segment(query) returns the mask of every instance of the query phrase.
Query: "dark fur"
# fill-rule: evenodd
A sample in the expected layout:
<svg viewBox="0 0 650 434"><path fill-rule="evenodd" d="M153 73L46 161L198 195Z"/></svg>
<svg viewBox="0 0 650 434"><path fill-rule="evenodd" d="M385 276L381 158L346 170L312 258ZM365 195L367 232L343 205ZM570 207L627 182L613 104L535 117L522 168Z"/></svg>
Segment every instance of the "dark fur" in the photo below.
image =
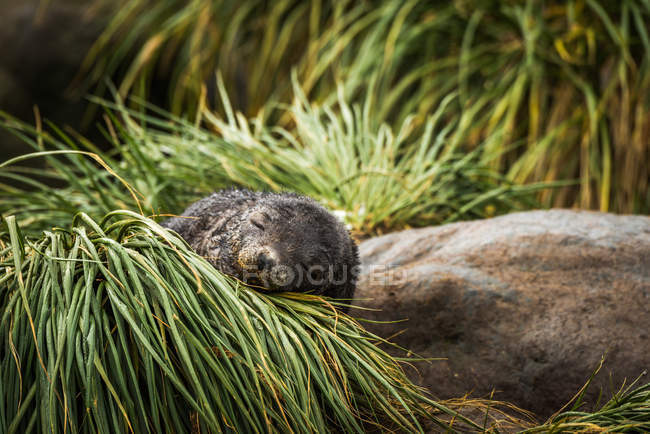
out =
<svg viewBox="0 0 650 434"><path fill-rule="evenodd" d="M348 232L340 222L313 199L291 193L274 193L232 189L217 192L190 205L180 217L173 217L162 224L175 231L186 240L191 247L222 272L254 285L263 286L274 291L293 291L308 292L335 298L352 299L354 293L359 262L358 249ZM311 279L307 279L307 271L311 273Z"/></svg>

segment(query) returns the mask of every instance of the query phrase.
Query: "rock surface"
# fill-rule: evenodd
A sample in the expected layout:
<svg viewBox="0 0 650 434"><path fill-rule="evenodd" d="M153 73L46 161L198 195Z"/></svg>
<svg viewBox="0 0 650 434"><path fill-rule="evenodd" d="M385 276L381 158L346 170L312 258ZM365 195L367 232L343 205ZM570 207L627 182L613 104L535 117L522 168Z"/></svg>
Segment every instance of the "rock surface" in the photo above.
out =
<svg viewBox="0 0 650 434"><path fill-rule="evenodd" d="M409 320L391 324L367 324L366 328L386 338L402 331L392 341L423 357L443 357L447 360L415 363L419 372L411 371L411 377L441 399L459 397L469 392L476 397L486 397L494 390L494 398L511 402L544 418L559 410L585 383L605 354L605 363L585 398L593 407L600 389L608 396L625 382L631 382L650 366L650 218L564 210L515 213L493 219L404 231L368 240L359 245L364 270L357 289L356 305L377 308L380 312L356 311L358 317L376 320Z"/></svg>

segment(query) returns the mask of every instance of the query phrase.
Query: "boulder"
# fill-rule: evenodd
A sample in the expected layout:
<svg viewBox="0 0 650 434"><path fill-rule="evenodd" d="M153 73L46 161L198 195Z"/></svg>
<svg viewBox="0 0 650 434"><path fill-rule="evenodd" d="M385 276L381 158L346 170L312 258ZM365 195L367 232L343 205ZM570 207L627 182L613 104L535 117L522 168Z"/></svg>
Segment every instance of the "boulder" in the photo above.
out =
<svg viewBox="0 0 650 434"><path fill-rule="evenodd" d="M357 317L382 321L408 320L389 324L365 324L368 329L423 357L445 358L439 361L417 362L409 375L439 399L459 397L469 393L478 397L488 397L494 390L494 398L511 402L544 418L558 410L576 394L605 357L605 362L585 396L588 408L595 406L601 388L606 398L625 382L630 383L650 367L650 217L624 216L584 211L552 210L516 213L491 219L404 231L367 240L360 245L363 270L358 286L355 305L381 311L351 311Z"/></svg>

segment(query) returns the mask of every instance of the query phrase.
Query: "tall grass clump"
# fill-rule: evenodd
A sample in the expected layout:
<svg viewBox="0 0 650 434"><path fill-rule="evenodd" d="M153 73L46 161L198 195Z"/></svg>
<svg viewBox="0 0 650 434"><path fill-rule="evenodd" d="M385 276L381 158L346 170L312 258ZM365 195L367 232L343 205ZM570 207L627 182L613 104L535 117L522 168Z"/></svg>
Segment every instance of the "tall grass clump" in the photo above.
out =
<svg viewBox="0 0 650 434"><path fill-rule="evenodd" d="M496 432L528 426L527 432L608 431L645 431L650 428L650 386L623 389L595 413L581 412L579 400L573 408L536 427L500 412L497 403L459 399L453 406L473 414L477 423L427 396L406 378L399 363L375 345L385 341L366 332L349 316L337 313L332 302L304 294L262 294L220 274L211 265L191 251L185 242L153 221L130 211L113 211L97 222L81 212L67 228L55 228L34 239L23 235L14 216L5 217L0 228L0 424L3 432L338 432L397 431Z"/></svg>
<svg viewBox="0 0 650 434"><path fill-rule="evenodd" d="M423 420L444 430L453 428L437 416L453 418L455 426L476 429L481 427L424 395L405 376L399 364L374 344L382 340L365 332L350 317L338 313L331 304L313 296L295 294L267 295L253 291L220 274L181 240L151 220L129 211L114 211L98 222L81 213L65 228L54 228L35 240L22 235L15 217L5 217L0 235L0 426L3 432L325 432L363 432L368 429L422 431Z"/></svg>
<svg viewBox="0 0 650 434"><path fill-rule="evenodd" d="M296 83L293 104L276 108L290 124L290 128L267 124L260 118L246 119L244 115L233 110L220 80L219 87L226 115L222 117L208 110L201 111L203 129L177 119L174 127L166 127L162 134L156 129L133 131L145 144L147 154L157 161L157 167L177 183L188 182L205 190L222 185L235 184L257 189L294 190L318 199L332 210L344 212L346 220L358 233L373 233L488 216L533 206L533 192L551 184L519 185L511 183L482 162L480 149L466 153L459 149L465 131L462 126L470 115L460 118L446 117L446 110L458 97L450 94L427 120L421 129L411 115L395 130L385 123L377 124L371 114L375 102L370 91L362 104L347 104L342 87L336 101L319 105L310 103ZM144 122L152 122L151 117L143 117Z"/></svg>
<svg viewBox="0 0 650 434"><path fill-rule="evenodd" d="M638 386L635 382L630 385L622 388L597 410L590 412L582 410L582 393L578 394L571 408L567 411L560 411L551 417L548 421L541 425L523 430L521 434L536 433L589 432L650 432L650 384Z"/></svg>
<svg viewBox="0 0 650 434"><path fill-rule="evenodd" d="M0 164L0 214L17 216L25 233L34 236L55 226L66 227L76 214L83 211L95 218L100 218L107 213L117 209L129 209L135 211L147 210L149 215L155 214L154 209L178 210L188 203L192 196L183 195L193 187L184 185L171 185L157 173L150 160L127 141L114 143L115 149L124 152L103 153L91 143L79 136L72 137L51 124L51 131L43 131L39 125L34 128L0 112L2 125L30 145L36 152L17 157ZM45 159L45 169L38 170L16 164L35 157Z"/></svg>
<svg viewBox="0 0 650 434"><path fill-rule="evenodd" d="M269 99L290 95L291 85L286 78L293 67L302 63L304 72L315 80L324 73L332 59L320 60L324 48L342 44L338 37L347 32L349 40L370 23L354 23L368 11L368 6L347 0L334 3L316 1L304 2L293 0L274 2L255 0L243 2L227 0L171 1L162 2L145 0L115 2L115 13L85 59L77 86L84 88L95 85L94 93L102 93L106 88L104 77L109 76L119 79L119 93L123 97L132 92L143 98L151 94L151 83L157 79L168 83L170 91L166 94L168 107L176 114L195 111L207 77L212 78L216 70L221 70L228 82L236 85L235 98L239 107L249 115L257 113Z"/></svg>
<svg viewBox="0 0 650 434"><path fill-rule="evenodd" d="M357 104L366 98L359 90L374 76L372 117L376 123L386 123L396 131L411 114L415 127L426 128L427 119L450 93L458 93L458 103L450 105L448 115L459 117L474 112L461 144L466 152L489 140L481 152L497 172L518 183L578 179L579 185L538 193L545 206L575 206L606 211L650 213L649 163L650 123L650 4L636 1L605 2L596 0L566 1L444 2L392 1L376 2L286 1L278 2L209 0L157 2L139 0L123 3L88 57L86 67L88 83L100 83L107 74L118 81L121 94L147 95L156 77L169 84L167 108L176 114L195 113L207 85L207 104L222 109L212 82L216 70L222 71L235 108L249 117L269 117L268 102L289 102L292 97L290 71L296 69L303 92L315 103L336 101L339 83L344 83L346 101ZM278 120L282 126L290 125L286 117Z"/></svg>
<svg viewBox="0 0 650 434"><path fill-rule="evenodd" d="M365 102L351 105L347 102L342 84L336 101L319 104L310 103L295 80L293 104L274 106L278 118L285 118L291 126L273 124L259 117L248 119L232 107L223 83L219 78L218 85L225 116L204 108L193 123L142 103L143 110L129 110L124 105L101 102L107 109L106 135L114 144L114 152L103 153L82 137L72 137L53 126L45 133L41 127L32 128L5 115L3 124L39 152L57 150L56 154L44 153L51 169L45 173L60 185L35 181L26 169L7 164L0 168L0 178L9 179L14 185L0 184L1 212L18 215L33 230L40 231L54 224L62 224L81 210L97 218L114 209L136 209L136 196L112 175L116 173L141 193L139 200L149 214L180 213L188 203L215 190L233 185L265 190L291 190L314 197L332 210L340 212L357 233L367 234L490 216L535 206L534 193L553 183L518 185L501 176L484 161L483 145L470 152L464 152L461 145L475 112L453 117L447 114L449 106L458 102L457 94L450 94L420 127L412 114L395 130L385 123L377 123L371 114L375 103L372 92L366 92ZM103 169L98 163L115 168L112 174ZM93 153L95 160L82 156L83 152ZM489 140L499 140L499 134Z"/></svg>

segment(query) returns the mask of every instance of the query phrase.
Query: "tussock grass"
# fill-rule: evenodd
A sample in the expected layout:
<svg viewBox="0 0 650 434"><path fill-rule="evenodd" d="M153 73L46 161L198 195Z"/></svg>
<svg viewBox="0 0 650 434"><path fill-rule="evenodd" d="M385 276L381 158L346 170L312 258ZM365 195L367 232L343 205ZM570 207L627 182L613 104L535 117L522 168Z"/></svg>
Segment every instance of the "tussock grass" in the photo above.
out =
<svg viewBox="0 0 650 434"><path fill-rule="evenodd" d="M0 185L0 211L20 217L28 230L40 231L54 224L62 225L81 209L96 219L115 209L138 210L136 196L112 175L117 175L139 190L143 209L151 214L179 213L192 201L216 190L234 185L266 190L291 190L314 197L332 210L341 212L355 232L367 234L489 216L537 206L533 196L538 191L561 183L515 184L500 175L485 162L481 147L469 153L462 151L460 144L466 132L462 126L471 115L448 117L446 108L459 98L451 93L420 129L412 115L395 131L386 123L376 124L370 114L375 103L370 92L362 104L348 104L342 87L336 101L320 105L309 102L295 80L293 104L276 107L277 118L286 118L292 127L269 124L260 118L247 119L232 107L221 79L218 85L226 115L221 116L205 108L195 122L186 121L144 103L150 115L141 110L128 110L124 105L97 101L107 108L107 137L115 144L113 153L102 153L93 144L73 133L64 133L52 124L47 131L26 125L0 113L0 123L43 154L20 157L0 166L0 179L5 178L13 182ZM48 183L35 180L26 169L16 166L23 158L46 157L50 167L45 176L59 182Z"/></svg>
<svg viewBox="0 0 650 434"><path fill-rule="evenodd" d="M21 234L14 217L6 217L0 238L0 425L4 432L231 432L360 432L374 428L420 431L422 419L449 429L436 415L452 416L456 427L480 427L423 394L406 377L397 362L373 344L382 340L365 332L350 317L338 314L330 303L305 294L263 295L221 275L181 240L148 219L129 211L114 211L97 223L85 214L77 215L70 228L54 228L32 242Z"/></svg>
<svg viewBox="0 0 650 434"><path fill-rule="evenodd" d="M190 250L185 242L153 221L131 211L113 211L97 222L81 212L67 229L56 227L34 240L23 235L14 216L4 217L0 233L0 426L4 432L361 432L373 431L512 432L525 427L527 432L642 432L650 429L650 385L624 388L595 413L580 411L580 392L571 410L558 414L542 425L534 426L525 412L503 403L465 398L437 403L407 379L398 361L375 346L385 341L364 331L351 317L337 313L330 301L303 294L260 294L224 276Z"/></svg>
<svg viewBox="0 0 650 434"><path fill-rule="evenodd" d="M199 193L189 184L174 184L158 171L150 157L141 153L138 144L127 137L120 142L114 129L110 129L116 151L106 154L74 132L66 133L51 123L48 130L43 131L39 121L34 128L0 111L0 124L37 151L0 163L0 213L17 216L25 233L36 236L54 226L66 227L77 213L83 211L97 220L115 209L127 209L140 212L147 211L148 215L157 214L154 210L181 211ZM46 159L46 170L36 170L20 166L20 162L34 158Z"/></svg>
<svg viewBox="0 0 650 434"><path fill-rule="evenodd" d="M112 21L87 58L84 78L101 85L106 74L118 81L121 94L147 95L154 76L169 81L169 109L176 114L194 114L207 93L207 104L222 108L212 82L216 71L222 71L235 107L249 117L272 117L269 104L290 102L293 92L289 73L295 69L303 91L311 102L333 102L342 83L346 101L352 104L366 100L365 85L373 80L371 118L376 125L386 123L396 132L411 115L414 127L426 128L428 117L441 105L448 94L458 93L458 101L450 105L444 115L459 118L463 134L459 141L465 151L486 143L480 152L489 164L513 183L580 179L579 185L538 194L545 206L570 206L628 213L649 213L650 73L650 5L644 1L605 2L596 0L576 1L436 2L400 1L364 2L312 0L308 2L286 1L281 2L210 0L157 2L149 0L121 1ZM271 122L286 127L290 121L284 118Z"/></svg>
<svg viewBox="0 0 650 434"><path fill-rule="evenodd" d="M375 124L371 114L374 101L370 93L362 104L348 105L341 89L336 102L319 105L310 103L295 81L293 104L279 107L277 118L289 119L291 128L267 124L260 118L247 119L232 108L223 84L219 79L219 88L226 115L222 117L208 110L201 111L203 128L166 115L165 124L134 112L122 112L163 129L132 128L129 133L141 141L146 154L156 162L156 166L169 179L180 184L186 182L206 192L217 186L236 184L256 189L293 190L317 198L331 209L344 212L346 220L355 231L366 234L489 216L535 206L534 193L553 184L515 185L481 162L480 149L466 154L459 149L459 137L464 134L458 118L443 120L448 106L457 98L453 94L427 119L424 129L418 128L411 116L396 131L385 123Z"/></svg>
<svg viewBox="0 0 650 434"><path fill-rule="evenodd" d="M535 433L539 432L550 433L573 432L646 432L650 431L650 384L637 385L639 379L628 386L624 386L597 410L590 412L581 410L583 390L589 387L589 381L579 393L568 411L560 411L543 424L523 431L521 433Z"/></svg>

